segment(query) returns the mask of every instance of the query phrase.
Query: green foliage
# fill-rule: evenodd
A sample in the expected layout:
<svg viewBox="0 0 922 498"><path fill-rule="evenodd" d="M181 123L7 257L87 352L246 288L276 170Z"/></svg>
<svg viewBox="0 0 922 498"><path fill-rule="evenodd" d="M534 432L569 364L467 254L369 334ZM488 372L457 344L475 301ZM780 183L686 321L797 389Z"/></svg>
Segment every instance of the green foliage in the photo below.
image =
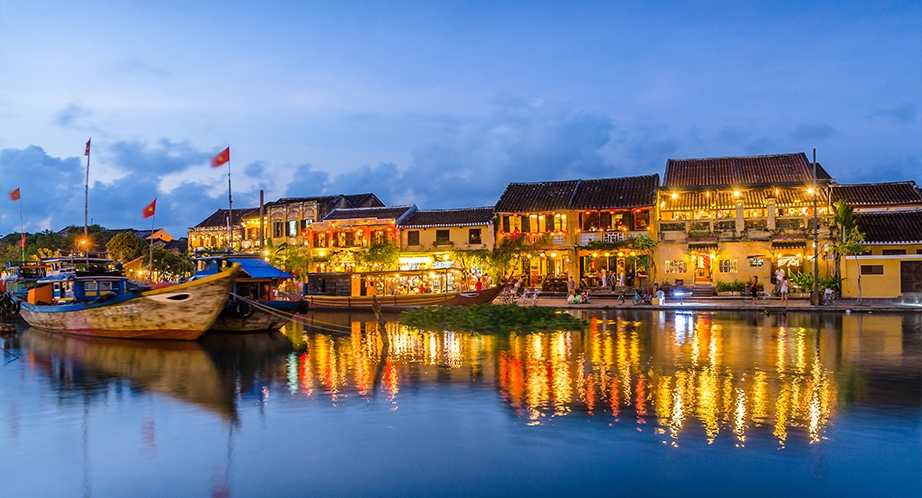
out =
<svg viewBox="0 0 922 498"><path fill-rule="evenodd" d="M112 238L106 245L107 250L110 258L124 263L135 259L142 256L149 248L149 243L136 235L132 232L127 231L119 233Z"/></svg>
<svg viewBox="0 0 922 498"><path fill-rule="evenodd" d="M801 272L793 271L787 276L790 283L798 287L804 291L810 292L813 289L814 277L812 272Z"/></svg>
<svg viewBox="0 0 922 498"><path fill-rule="evenodd" d="M451 256L452 260L460 264L462 273L465 278L468 277L472 269L478 269L484 272L490 272L492 268L492 260L490 251L485 249L467 250L456 249L451 251Z"/></svg>
<svg viewBox="0 0 922 498"><path fill-rule="evenodd" d="M551 308L533 306L499 305L483 304L466 307L448 306L433 306L403 311L400 316L401 323L410 327L425 330L449 330L461 332L495 333L569 330L576 331L582 330L589 325L586 321Z"/></svg>
<svg viewBox="0 0 922 498"><path fill-rule="evenodd" d="M153 270L161 274L161 280L175 280L192 272L194 266L187 255L178 255L159 247L153 248ZM150 251L144 254L143 264L146 268L149 264Z"/></svg>
<svg viewBox="0 0 922 498"><path fill-rule="evenodd" d="M357 265L364 265L370 270L395 270L399 259L399 248L394 244L387 242L377 242L370 245L367 253L355 253L356 261Z"/></svg>
<svg viewBox="0 0 922 498"><path fill-rule="evenodd" d="M841 292L841 285L842 279L840 275L831 275L826 277L819 280L819 289L829 288L839 292Z"/></svg>
<svg viewBox="0 0 922 498"><path fill-rule="evenodd" d="M748 284L748 282L737 280L730 282L717 282L715 285L715 290L718 292L743 292Z"/></svg>
<svg viewBox="0 0 922 498"><path fill-rule="evenodd" d="M286 271L297 277L306 276L310 269L310 266L313 261L310 252L308 248L303 246L295 246L284 244L270 257L270 264Z"/></svg>

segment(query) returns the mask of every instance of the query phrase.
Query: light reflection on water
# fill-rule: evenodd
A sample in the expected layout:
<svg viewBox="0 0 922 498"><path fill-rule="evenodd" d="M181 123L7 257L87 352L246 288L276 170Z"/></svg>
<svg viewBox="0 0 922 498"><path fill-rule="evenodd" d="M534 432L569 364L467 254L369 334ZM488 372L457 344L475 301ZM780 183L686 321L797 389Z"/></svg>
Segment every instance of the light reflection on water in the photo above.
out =
<svg viewBox="0 0 922 498"><path fill-rule="evenodd" d="M184 446L162 433L186 434L186 428L226 435L196 440L185 448L227 453L219 473L209 466L209 493L221 495L254 487L260 478L231 470L253 459L236 447L268 444L278 433L302 433L306 416L314 421L311 430L337 434L338 440L318 457L327 464L345 464L371 448L406 458L392 462L408 474L424 463L416 455L434 439L472 453L467 456L497 465L505 451L531 456L525 461L539 469L555 464L565 476L582 454L622 454L621 469L663 479L662 473L648 467L636 468L644 458L662 459L647 444L686 450L682 473L673 468L658 489L666 490L707 473L705 448L718 447L723 459L750 458L762 466L784 449L795 463L808 448L821 449L829 460L847 460L875 445L890 448L868 456L891 473L909 465L909 476L922 465L892 451L896 446L918 456L922 384L922 319L918 316L882 315L786 315L603 311L585 314L590 326L578 332L487 334L418 331L407 328L391 317L383 329L370 315L311 315L308 324L290 324L282 333L238 335L206 334L199 343L139 342L74 338L31 329L1 340L3 348L23 357L0 366L0 395L15 402L0 405L0 461L22 465L20 476L31 475L26 463L43 461L49 427L73 435L83 455L83 495L97 487L118 486L89 478L92 467L103 464L92 457L95 452L117 451L126 442L90 431L94 415L115 425L113 434L135 431L140 462L169 448L182 455ZM284 438L258 454L273 466L289 468ZM508 435L516 428L551 437L552 444L541 450ZM516 477L509 477L511 488L465 485L434 494L499 493L516 488ZM592 482L562 479L536 488L548 494L595 486ZM918 476L889 482L887 492L913 494L922 483ZM334 484L329 490L347 494L369 489L391 494L360 480ZM853 476L844 471L803 490L830 489L832 478L846 491ZM401 420L414 420L419 433L391 439ZM459 440L472 437L465 424L476 424L473 437L496 443L469 449ZM518 472L519 486L538 485L547 476ZM601 422L604 427L636 433L595 434L597 425L572 425L574 421ZM200 480L193 457L176 479ZM881 442L881 426L910 439ZM871 416L875 427L854 431L853 421ZM394 415L380 430L377 405ZM253 423L263 431L262 440L247 439ZM306 482L302 472L289 472L289 484ZM592 473L601 488L612 472ZM327 418L320 407L337 407L337 417ZM880 484L874 476L865 476L867 490ZM794 490L778 493L766 489L760 495L799 494ZM479 468L483 483L494 469ZM730 490L736 481L718 473ZM646 490L641 481L624 489ZM24 480L11 490L30 490ZM114 405L126 420L108 413ZM448 409L439 418L426 415ZM488 418L497 411L508 417ZM809 471L805 483L817 476Z"/></svg>

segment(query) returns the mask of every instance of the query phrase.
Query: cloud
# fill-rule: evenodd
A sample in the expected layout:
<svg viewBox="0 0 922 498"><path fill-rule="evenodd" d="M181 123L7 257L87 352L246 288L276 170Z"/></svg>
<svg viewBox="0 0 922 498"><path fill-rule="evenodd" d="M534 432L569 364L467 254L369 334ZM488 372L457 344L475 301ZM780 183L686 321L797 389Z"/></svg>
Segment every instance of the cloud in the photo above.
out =
<svg viewBox="0 0 922 498"><path fill-rule="evenodd" d="M55 113L53 121L56 125L66 128L77 125L81 122L91 117L93 114L92 112L75 104L68 104L65 108Z"/></svg>
<svg viewBox="0 0 922 498"><path fill-rule="evenodd" d="M304 197L317 195L321 195L327 192L329 177L327 173L322 171L314 170L313 165L306 163L296 167L294 173L294 179L286 186L285 193L285 197ZM331 192L334 193L350 193L348 192Z"/></svg>
<svg viewBox="0 0 922 498"><path fill-rule="evenodd" d="M23 149L0 149L0 169L3 173L3 183L6 190L21 189L21 204L26 231L38 231L58 223L75 223L78 218L82 224L84 181L85 170L77 157L64 159L48 156L41 147L31 145ZM0 232L7 233L20 230L19 208L15 203L9 202L4 191L0 203ZM48 220L41 223L37 220Z"/></svg>
<svg viewBox="0 0 922 498"><path fill-rule="evenodd" d="M790 133L790 137L795 140L821 140L833 137L838 134L837 130L831 126L825 123L814 123L812 124L802 124Z"/></svg>
<svg viewBox="0 0 922 498"><path fill-rule="evenodd" d="M878 118L889 120L896 124L910 124L915 120L919 113L918 107L912 103L907 102L894 107L875 110L867 115L867 119L871 120Z"/></svg>

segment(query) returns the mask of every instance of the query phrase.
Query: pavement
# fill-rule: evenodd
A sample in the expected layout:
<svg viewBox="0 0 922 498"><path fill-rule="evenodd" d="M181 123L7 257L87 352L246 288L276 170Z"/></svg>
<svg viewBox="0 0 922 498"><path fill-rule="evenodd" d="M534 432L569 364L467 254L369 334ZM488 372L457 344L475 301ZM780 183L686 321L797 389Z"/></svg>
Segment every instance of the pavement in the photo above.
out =
<svg viewBox="0 0 922 498"><path fill-rule="evenodd" d="M799 312L833 312L850 313L854 312L869 313L877 312L890 313L922 313L922 303L905 303L891 299L862 299L861 305L857 303L857 299L840 299L831 305L823 306L811 305L809 299L789 299L786 305L781 303L779 298L773 298L768 303L762 302L751 303L736 297L689 298L679 299L667 298L664 305L633 305L630 299L619 305L614 295L603 295L593 296L589 304L568 304L566 298L566 294L539 295L538 305L566 309L626 309L649 310L739 311L781 312L788 310Z"/></svg>

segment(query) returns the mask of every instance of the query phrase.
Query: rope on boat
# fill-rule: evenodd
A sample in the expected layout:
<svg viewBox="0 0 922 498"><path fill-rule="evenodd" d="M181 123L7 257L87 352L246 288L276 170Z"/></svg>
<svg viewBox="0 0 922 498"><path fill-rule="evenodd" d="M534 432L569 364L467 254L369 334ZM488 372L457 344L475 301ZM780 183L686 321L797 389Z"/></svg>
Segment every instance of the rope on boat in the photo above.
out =
<svg viewBox="0 0 922 498"><path fill-rule="evenodd" d="M252 299L231 292L231 296L240 301L245 302L254 308L259 309L271 315L290 321L295 321L305 325L316 325L314 324L326 325L334 329L333 331L338 332L351 333L351 327L328 322L324 322L319 320L308 320L302 316L298 316L300 313L287 313L276 309Z"/></svg>

